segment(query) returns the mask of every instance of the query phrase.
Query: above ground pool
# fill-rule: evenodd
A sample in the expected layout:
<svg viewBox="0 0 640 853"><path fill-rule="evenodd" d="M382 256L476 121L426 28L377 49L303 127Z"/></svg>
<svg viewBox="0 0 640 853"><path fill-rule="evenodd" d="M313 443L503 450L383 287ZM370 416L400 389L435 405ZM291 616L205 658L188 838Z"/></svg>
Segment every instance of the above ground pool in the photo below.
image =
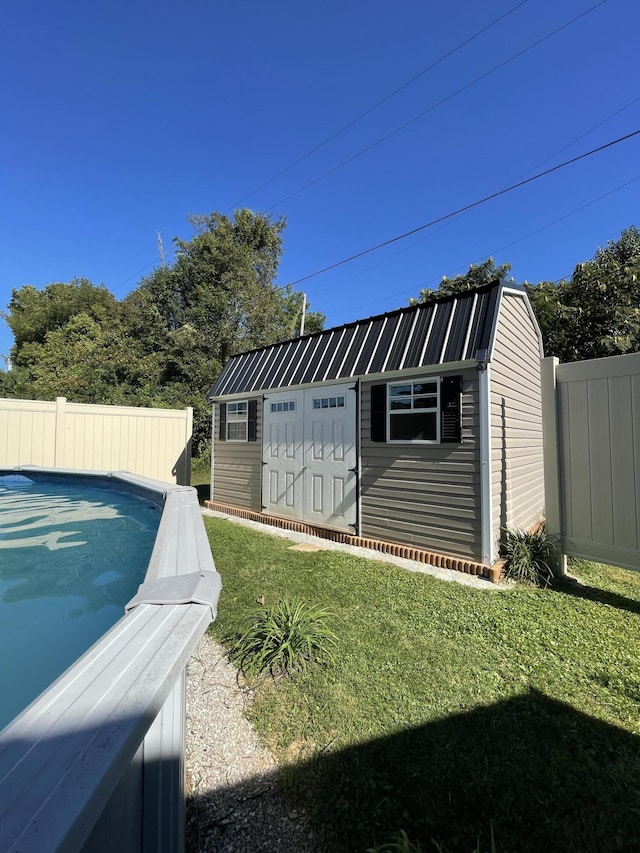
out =
<svg viewBox="0 0 640 853"><path fill-rule="evenodd" d="M159 853L183 853L185 809L184 772L185 712L185 666L216 612L221 583L215 568L195 489L151 480L128 472L67 471L23 466L0 470L0 792L0 851L39 853Z"/></svg>
<svg viewBox="0 0 640 853"><path fill-rule="evenodd" d="M119 490L107 481L19 474L0 475L0 672L0 730L124 615L124 607L143 582L160 522L161 508L148 498Z"/></svg>

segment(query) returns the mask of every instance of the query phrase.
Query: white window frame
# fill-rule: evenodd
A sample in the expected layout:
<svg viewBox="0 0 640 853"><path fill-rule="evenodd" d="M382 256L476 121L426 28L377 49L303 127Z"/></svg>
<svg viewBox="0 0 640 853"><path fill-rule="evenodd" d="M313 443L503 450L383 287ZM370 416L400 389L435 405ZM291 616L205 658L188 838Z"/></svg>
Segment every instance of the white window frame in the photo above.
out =
<svg viewBox="0 0 640 853"><path fill-rule="evenodd" d="M346 399L344 394L334 395L329 396L313 398L312 405L313 410L317 411L319 410L339 408L345 408L346 404Z"/></svg>
<svg viewBox="0 0 640 853"><path fill-rule="evenodd" d="M295 399L290 401L271 402L270 407L270 412L272 415L277 414L286 414L290 413L295 412L297 408Z"/></svg>
<svg viewBox="0 0 640 853"><path fill-rule="evenodd" d="M226 441L233 442L248 442L248 400L236 401L227 403L225 433L226 431ZM244 423L244 437L230 437L229 432L229 428L231 424L237 424Z"/></svg>
<svg viewBox="0 0 640 853"><path fill-rule="evenodd" d="M433 445L441 443L441 376L429 376L427 377L412 377L405 379L397 379L391 382L387 382L386 389L386 427L387 443L400 444L410 444ZM391 439L391 417L402 417L406 415L417 413L435 413L436 439ZM404 410L391 410L391 402L393 396L391 392L392 386L411 385L411 408ZM413 403L415 396L436 396L436 406L427 408L414 408ZM435 393L416 395L414 391L414 385L427 384L435 384Z"/></svg>

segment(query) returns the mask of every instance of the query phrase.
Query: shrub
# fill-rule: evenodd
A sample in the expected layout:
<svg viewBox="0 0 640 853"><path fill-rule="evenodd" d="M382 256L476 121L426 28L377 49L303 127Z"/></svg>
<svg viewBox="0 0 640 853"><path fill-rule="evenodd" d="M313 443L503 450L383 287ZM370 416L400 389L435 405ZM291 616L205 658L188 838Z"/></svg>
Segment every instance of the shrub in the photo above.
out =
<svg viewBox="0 0 640 853"><path fill-rule="evenodd" d="M285 596L272 605L251 616L246 630L227 639L231 642L230 657L239 667L242 672L248 675L257 675L267 671L273 676L305 671L312 662L320 660L333 661L337 638L326 624L333 614L319 606L310 606L298 598Z"/></svg>
<svg viewBox="0 0 640 853"><path fill-rule="evenodd" d="M510 530L503 527L501 542L501 553L505 560L505 576L519 582L530 583L540 587L546 587L552 582L554 576L552 567L555 548L554 540L546 533L545 526L541 525L535 532L529 533L523 530Z"/></svg>

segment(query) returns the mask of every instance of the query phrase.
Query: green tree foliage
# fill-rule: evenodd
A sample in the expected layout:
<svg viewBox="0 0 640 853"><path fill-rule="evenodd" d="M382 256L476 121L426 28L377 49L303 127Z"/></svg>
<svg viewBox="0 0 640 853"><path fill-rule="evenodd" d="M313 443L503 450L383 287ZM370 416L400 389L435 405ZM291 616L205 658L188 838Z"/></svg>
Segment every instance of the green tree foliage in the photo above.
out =
<svg viewBox="0 0 640 853"><path fill-rule="evenodd" d="M164 357L162 384L194 407L194 437L196 445L202 445L209 431L210 413L204 398L227 359L236 352L291 338L300 324L303 295L289 287L279 288L274 283L282 253L282 236L286 221L246 210L237 210L232 219L220 213L189 218L196 234L189 240L176 239L176 260L172 266L161 266L141 282L137 295L154 314L154 338L162 342ZM324 315L310 312L306 322L308 332L323 327Z"/></svg>
<svg viewBox="0 0 640 853"><path fill-rule="evenodd" d="M220 213L189 218L197 233L190 241L176 239L177 257L173 267L160 267L142 282L140 289L151 297L169 334L175 337L176 353L184 352L186 342L179 339L184 328L191 330L189 349L195 348L220 367L234 353L289 338L293 335L300 321L302 294L287 288L277 288L274 283L282 250L283 218L272 222L270 217L240 209L232 220ZM312 314L307 317L307 325L322 325L324 317Z"/></svg>
<svg viewBox="0 0 640 853"><path fill-rule="evenodd" d="M82 312L71 317L63 327L48 333L43 343L33 342L21 346L18 363L12 372L14 396L44 399L53 399L57 396L65 396L76 402L137 405L151 405L163 403L159 382L161 367L159 354L146 354L140 342L131 337L116 315L109 324L99 322L87 314Z"/></svg>
<svg viewBox="0 0 640 853"><path fill-rule="evenodd" d="M47 333L60 329L76 314L84 313L100 322L104 321L114 313L116 301L114 296L104 286L96 286L87 280L80 278L67 283L51 283L41 291L29 285L13 291L7 313L1 314L13 332L15 343L13 354L14 363L18 364L23 346L31 342L44 343Z"/></svg>
<svg viewBox="0 0 640 853"><path fill-rule="evenodd" d="M236 352L292 337L300 323L303 295L290 287L278 288L274 283L282 253L282 235L286 222L241 209L231 219L219 213L190 218L196 234L188 241L176 239L176 261L171 265L162 265L140 283L139 287L119 303L106 288L82 279L48 285L42 292L28 285L14 291L5 318L14 334L13 371L0 375L0 395L44 399L66 396L72 401L152 406L194 407L194 452L204 448L210 436L210 410L205 397L228 357ZM305 322L309 332L322 328L324 315L310 312Z"/></svg>
<svg viewBox="0 0 640 853"><path fill-rule="evenodd" d="M464 274L451 278L443 277L437 290L429 289L421 289L418 299L411 299L412 303L424 303L432 301L436 298L446 297L501 280L507 276L511 269L511 265L507 263L496 266L493 258L489 258L480 264L471 264L468 271Z"/></svg>
<svg viewBox="0 0 640 853"><path fill-rule="evenodd" d="M554 355L564 362L640 351L640 231L634 226L622 231L619 238L598 249L591 260L577 265L571 278L557 283L545 281L534 284L524 283L541 330L546 355ZM490 258L480 264L472 264L466 274L451 279L444 277L437 291L423 289L415 302L428 302L438 297L447 296L481 286L506 277L512 268L508 263L496 266L494 259Z"/></svg>
<svg viewBox="0 0 640 853"><path fill-rule="evenodd" d="M546 354L557 356L564 362L628 353L640 350L640 231L634 226L622 231L619 238L598 249L591 260L577 265L571 279L557 283L542 282L535 286L528 285L527 289L542 330Z"/></svg>

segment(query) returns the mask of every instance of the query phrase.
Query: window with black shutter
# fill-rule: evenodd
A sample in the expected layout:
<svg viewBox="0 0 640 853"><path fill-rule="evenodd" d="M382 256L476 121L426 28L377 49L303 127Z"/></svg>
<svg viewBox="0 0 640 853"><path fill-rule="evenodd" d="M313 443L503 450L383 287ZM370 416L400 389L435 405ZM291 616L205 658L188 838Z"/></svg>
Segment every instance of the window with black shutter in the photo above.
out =
<svg viewBox="0 0 640 853"><path fill-rule="evenodd" d="M371 440L377 442L402 443L461 443L461 376L439 377L413 378L372 386L371 391Z"/></svg>
<svg viewBox="0 0 640 853"><path fill-rule="evenodd" d="M438 377L425 379L412 379L394 382L387 385L388 403L388 442L419 442L438 443L440 438L439 403L440 382Z"/></svg>
<svg viewBox="0 0 640 853"><path fill-rule="evenodd" d="M224 441L244 442L257 440L257 399L225 403L220 403L219 414L219 440Z"/></svg>

